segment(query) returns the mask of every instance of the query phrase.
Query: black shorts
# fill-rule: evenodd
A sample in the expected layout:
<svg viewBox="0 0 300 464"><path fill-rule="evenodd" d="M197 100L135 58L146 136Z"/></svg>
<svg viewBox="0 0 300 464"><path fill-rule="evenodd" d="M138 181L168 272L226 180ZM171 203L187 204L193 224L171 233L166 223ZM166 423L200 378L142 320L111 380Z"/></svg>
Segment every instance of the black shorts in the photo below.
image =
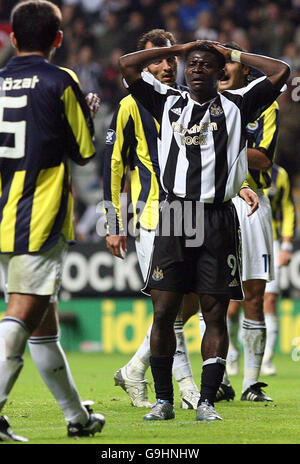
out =
<svg viewBox="0 0 300 464"><path fill-rule="evenodd" d="M158 227L157 234L155 238L151 261L148 274L143 292L147 295L153 289L177 292L183 294L193 292L199 294L218 294L227 295L231 299L241 301L244 297L242 289L240 274L240 242L239 223L235 209L231 201L217 205L205 204L202 218L203 226L203 243L199 246L186 246L192 237L185 234L184 222L185 218L177 214L171 215L171 224L169 236L162 234L161 226ZM160 212L159 224L161 225L166 215L166 207L175 199L184 202L184 200L169 196ZM181 235L178 235L178 224L181 220L183 226ZM191 213L195 217L195 207ZM174 232L177 226L177 233Z"/></svg>

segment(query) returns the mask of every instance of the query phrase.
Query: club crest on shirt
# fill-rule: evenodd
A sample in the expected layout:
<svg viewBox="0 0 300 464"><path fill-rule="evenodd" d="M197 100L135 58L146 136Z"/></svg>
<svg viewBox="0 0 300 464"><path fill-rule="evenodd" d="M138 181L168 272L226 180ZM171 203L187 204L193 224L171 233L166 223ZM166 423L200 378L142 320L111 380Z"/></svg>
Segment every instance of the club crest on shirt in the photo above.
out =
<svg viewBox="0 0 300 464"><path fill-rule="evenodd" d="M224 112L221 106L220 106L215 103L211 105L210 110L210 114L213 116L217 116L215 117L221 116Z"/></svg>
<svg viewBox="0 0 300 464"><path fill-rule="evenodd" d="M113 145L116 139L116 133L113 129L109 129L107 132L106 139L106 144L111 145Z"/></svg>
<svg viewBox="0 0 300 464"><path fill-rule="evenodd" d="M160 266L156 266L154 270L152 275L152 279L155 281L159 281L163 279L164 277L163 270L158 267Z"/></svg>
<svg viewBox="0 0 300 464"><path fill-rule="evenodd" d="M255 122L248 123L247 128L247 130L251 131L249 132L254 132L258 127L259 126L258 121L253 121Z"/></svg>
<svg viewBox="0 0 300 464"><path fill-rule="evenodd" d="M182 111L182 108L178 107L179 108L171 108L170 112L171 111L177 115L180 116Z"/></svg>

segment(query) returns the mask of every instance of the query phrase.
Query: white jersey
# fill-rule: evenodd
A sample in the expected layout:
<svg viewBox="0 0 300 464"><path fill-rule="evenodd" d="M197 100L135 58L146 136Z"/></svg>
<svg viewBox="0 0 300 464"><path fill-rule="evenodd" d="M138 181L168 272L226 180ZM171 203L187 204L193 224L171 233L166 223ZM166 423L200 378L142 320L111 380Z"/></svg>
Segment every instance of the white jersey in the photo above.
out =
<svg viewBox="0 0 300 464"><path fill-rule="evenodd" d="M246 128L247 124L252 121L267 107L276 99L279 93L265 76L255 80L246 87L233 91L226 91L205 103L201 104L192 99L189 92L171 88L159 82L150 73L142 72L142 78L134 82L129 88L130 93L156 118L160 125L159 150L159 161L161 173L161 184L165 191L179 197L209 203L220 203L230 200L239 190L247 175L247 151Z"/></svg>

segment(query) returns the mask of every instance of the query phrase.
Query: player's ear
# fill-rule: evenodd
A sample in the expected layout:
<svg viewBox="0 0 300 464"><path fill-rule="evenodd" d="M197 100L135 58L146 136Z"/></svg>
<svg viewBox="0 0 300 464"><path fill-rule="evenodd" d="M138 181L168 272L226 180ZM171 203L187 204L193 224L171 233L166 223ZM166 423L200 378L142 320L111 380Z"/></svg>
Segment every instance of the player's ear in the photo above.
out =
<svg viewBox="0 0 300 464"><path fill-rule="evenodd" d="M245 78L249 73L250 71L250 67L243 65L243 68L242 71Z"/></svg>
<svg viewBox="0 0 300 464"><path fill-rule="evenodd" d="M13 46L13 47L17 49L17 42L14 32L11 32L10 35L10 40Z"/></svg>
<svg viewBox="0 0 300 464"><path fill-rule="evenodd" d="M59 30L57 33L56 37L53 43L53 47L55 48L59 48L61 46L63 38L63 31Z"/></svg>

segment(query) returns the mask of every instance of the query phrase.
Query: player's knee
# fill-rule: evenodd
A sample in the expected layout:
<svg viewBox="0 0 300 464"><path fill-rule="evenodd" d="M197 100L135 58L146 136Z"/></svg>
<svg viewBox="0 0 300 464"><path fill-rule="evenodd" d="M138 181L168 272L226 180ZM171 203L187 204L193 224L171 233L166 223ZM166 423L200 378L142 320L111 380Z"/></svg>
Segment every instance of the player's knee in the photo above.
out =
<svg viewBox="0 0 300 464"><path fill-rule="evenodd" d="M176 315L172 309L162 305L157 305L154 309L154 316L153 325L158 326L162 328L167 327L173 327L174 322L176 317Z"/></svg>
<svg viewBox="0 0 300 464"><path fill-rule="evenodd" d="M263 314L264 297L263 294L252 294L247 296L247 298L244 303L245 317L251 319L257 320L261 320L261 317Z"/></svg>
<svg viewBox="0 0 300 464"><path fill-rule="evenodd" d="M264 312L267 313L274 313L274 310L276 313L276 306L277 298L277 294L271 293L265 293L264 298Z"/></svg>

